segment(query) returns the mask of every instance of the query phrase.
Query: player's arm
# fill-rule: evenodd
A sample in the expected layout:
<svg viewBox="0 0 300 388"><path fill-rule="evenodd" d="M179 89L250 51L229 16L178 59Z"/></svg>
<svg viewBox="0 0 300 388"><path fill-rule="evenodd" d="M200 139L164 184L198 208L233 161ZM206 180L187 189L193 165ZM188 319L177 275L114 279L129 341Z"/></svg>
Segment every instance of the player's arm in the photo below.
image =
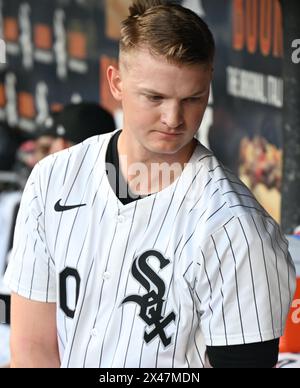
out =
<svg viewBox="0 0 300 388"><path fill-rule="evenodd" d="M11 356L12 354L11 365L12 368L60 368L60 362L57 339L56 316L56 304L52 303L43 303L31 301L17 295L13 293L12 297L11 318Z"/></svg>
<svg viewBox="0 0 300 388"><path fill-rule="evenodd" d="M198 265L199 280L196 284L196 294L200 295L198 307L201 317L201 325L208 348L207 353L211 365L215 367L236 367L272 368L277 364L279 339L283 334L287 316L295 289L295 271L289 255L287 243L279 228L273 220L264 215L256 214L245 214L232 219L222 228L204 242L201 248L202 259Z"/></svg>

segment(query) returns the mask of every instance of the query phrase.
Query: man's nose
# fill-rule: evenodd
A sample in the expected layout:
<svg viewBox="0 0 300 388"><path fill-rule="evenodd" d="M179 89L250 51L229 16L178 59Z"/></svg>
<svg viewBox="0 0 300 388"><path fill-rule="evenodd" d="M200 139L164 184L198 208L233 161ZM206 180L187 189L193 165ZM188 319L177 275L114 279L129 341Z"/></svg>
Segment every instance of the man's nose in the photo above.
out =
<svg viewBox="0 0 300 388"><path fill-rule="evenodd" d="M183 116L182 107L178 104L172 104L165 108L164 112L162 113L161 120L164 125L168 127L173 129L177 128L183 124Z"/></svg>

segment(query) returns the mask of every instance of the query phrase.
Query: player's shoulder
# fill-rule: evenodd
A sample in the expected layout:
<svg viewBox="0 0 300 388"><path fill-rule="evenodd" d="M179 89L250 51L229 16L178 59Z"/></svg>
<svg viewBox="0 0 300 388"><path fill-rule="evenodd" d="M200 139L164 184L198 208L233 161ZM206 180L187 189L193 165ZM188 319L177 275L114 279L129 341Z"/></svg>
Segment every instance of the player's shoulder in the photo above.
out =
<svg viewBox="0 0 300 388"><path fill-rule="evenodd" d="M198 164L198 169L200 173L197 178L203 189L203 202L205 205L205 209L200 209L206 212L205 221L206 227L212 232L217 230L229 221L242 217L251 220L252 217L262 217L271 218L266 211L259 203L250 190L239 178L235 173L221 163L212 151L199 144L198 146L196 163Z"/></svg>

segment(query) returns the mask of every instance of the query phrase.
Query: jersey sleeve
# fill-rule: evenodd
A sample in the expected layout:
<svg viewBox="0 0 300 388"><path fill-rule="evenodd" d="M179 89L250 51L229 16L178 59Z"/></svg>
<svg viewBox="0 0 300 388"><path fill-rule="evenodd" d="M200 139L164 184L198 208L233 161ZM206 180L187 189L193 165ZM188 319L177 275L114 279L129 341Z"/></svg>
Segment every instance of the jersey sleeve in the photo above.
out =
<svg viewBox="0 0 300 388"><path fill-rule="evenodd" d="M207 346L220 346L246 344L269 341L283 336L288 311L295 291L295 269L288 251L288 244L274 220L263 215L247 214L233 219L204 241L200 248L199 259L195 266L195 298L201 325Z"/></svg>
<svg viewBox="0 0 300 388"><path fill-rule="evenodd" d="M48 252L45 232L44 217L44 206L42 190L40 183L39 173L39 165L36 165L31 174L24 190L16 223L13 246L4 280L7 285L14 293L31 300L50 303L56 301L56 293L55 268L53 260Z"/></svg>

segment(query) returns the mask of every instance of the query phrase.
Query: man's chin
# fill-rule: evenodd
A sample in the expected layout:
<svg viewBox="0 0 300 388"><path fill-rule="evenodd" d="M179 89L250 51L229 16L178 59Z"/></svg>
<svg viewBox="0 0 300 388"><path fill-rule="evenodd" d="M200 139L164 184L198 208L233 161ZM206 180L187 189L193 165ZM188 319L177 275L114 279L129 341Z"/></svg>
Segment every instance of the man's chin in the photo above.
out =
<svg viewBox="0 0 300 388"><path fill-rule="evenodd" d="M153 154L155 154L161 156L173 156L179 153L182 148L183 147L173 147L160 147L156 146L158 147L149 147L148 150Z"/></svg>

